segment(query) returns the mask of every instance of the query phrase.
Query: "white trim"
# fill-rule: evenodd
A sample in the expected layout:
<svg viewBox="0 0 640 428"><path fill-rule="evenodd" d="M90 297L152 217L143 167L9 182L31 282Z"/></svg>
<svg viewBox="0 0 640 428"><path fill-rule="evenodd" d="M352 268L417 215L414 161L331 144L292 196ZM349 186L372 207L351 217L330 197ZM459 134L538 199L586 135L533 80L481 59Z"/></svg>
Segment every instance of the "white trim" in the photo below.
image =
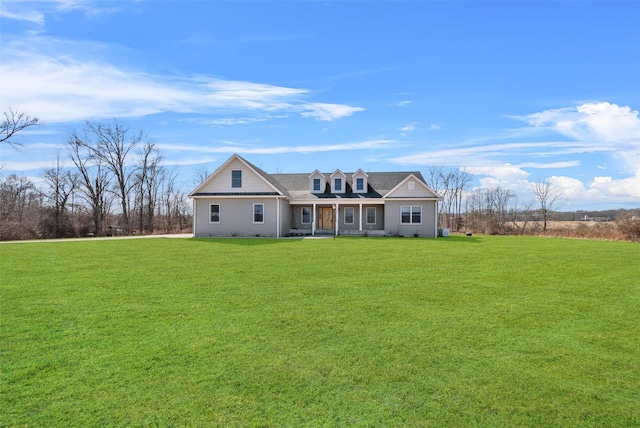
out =
<svg viewBox="0 0 640 428"><path fill-rule="evenodd" d="M263 203L253 203L252 220L253 224L263 224L265 223L264 219L265 215L265 204ZM262 221L255 221L255 217L256 213L255 209L257 205L261 205L262 207Z"/></svg>
<svg viewBox="0 0 640 428"><path fill-rule="evenodd" d="M209 219L209 224L219 224L221 223L220 218L221 220L221 204L219 203L210 203L209 206L209 211L208 215ZM218 207L218 221L212 221L211 218L211 207L215 205L219 206Z"/></svg>
<svg viewBox="0 0 640 428"><path fill-rule="evenodd" d="M280 226L281 228L280 221L280 211L281 207L280 206L280 202L279 198L276 197L276 237L279 238L280 236Z"/></svg>
<svg viewBox="0 0 640 428"><path fill-rule="evenodd" d="M255 175L272 189L280 196L284 196L280 190L278 189L267 180L253 167L248 164L246 160L234 153L230 158L219 167L208 177L193 190L193 191L189 193L188 198L193 198L200 197L195 195L200 189L204 188L225 170L233 161L237 160L243 164L248 170L252 171Z"/></svg>
<svg viewBox="0 0 640 428"><path fill-rule="evenodd" d="M309 221L305 222L304 219L304 214L303 210L307 209L311 210L312 209L308 206L301 206L300 209L301 218L300 223L303 224L311 224L312 222L312 218L311 211L309 214Z"/></svg>
<svg viewBox="0 0 640 428"><path fill-rule="evenodd" d="M422 225L423 223L422 218L423 220L423 206L421 205L401 205L400 208L401 213L400 218L400 225ZM415 208L420 208L420 222L416 223L413 222L413 209ZM406 223L402 221L402 212L403 208L409 208L409 218L410 222Z"/></svg>
<svg viewBox="0 0 640 428"><path fill-rule="evenodd" d="M195 237L196 235L197 215L197 209L196 200L192 200L192 210L193 214L192 227L192 237Z"/></svg>
<svg viewBox="0 0 640 428"><path fill-rule="evenodd" d="M355 223L355 208L352 206L345 206L343 209L343 217L344 217L343 221L345 224L346 225L354 225ZM349 209L353 210L352 215L352 220L349 224L347 221L346 215L347 209Z"/></svg>
<svg viewBox="0 0 640 428"><path fill-rule="evenodd" d="M413 180L418 183L429 192L434 195L430 197L417 197L420 199L433 199L442 200L443 198L439 195L425 183L421 180L417 178L414 174L410 174L392 189L384 195L383 194L382 198L387 198L391 195L397 190L403 187L408 181Z"/></svg>
<svg viewBox="0 0 640 428"><path fill-rule="evenodd" d="M368 206L365 211L365 224L368 225L373 225L377 224L377 207L373 206L374 207ZM373 209L374 211L374 222L369 222L368 219L368 215L367 211L370 209Z"/></svg>

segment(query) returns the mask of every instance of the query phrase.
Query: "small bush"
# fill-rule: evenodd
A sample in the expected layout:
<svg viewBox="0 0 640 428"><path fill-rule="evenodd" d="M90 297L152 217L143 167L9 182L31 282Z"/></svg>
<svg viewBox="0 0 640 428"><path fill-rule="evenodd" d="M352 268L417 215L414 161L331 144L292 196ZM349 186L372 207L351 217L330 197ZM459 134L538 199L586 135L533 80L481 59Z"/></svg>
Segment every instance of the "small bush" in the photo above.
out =
<svg viewBox="0 0 640 428"><path fill-rule="evenodd" d="M630 213L616 220L617 226L618 231L623 235L626 240L634 241L640 241L640 216L632 216Z"/></svg>

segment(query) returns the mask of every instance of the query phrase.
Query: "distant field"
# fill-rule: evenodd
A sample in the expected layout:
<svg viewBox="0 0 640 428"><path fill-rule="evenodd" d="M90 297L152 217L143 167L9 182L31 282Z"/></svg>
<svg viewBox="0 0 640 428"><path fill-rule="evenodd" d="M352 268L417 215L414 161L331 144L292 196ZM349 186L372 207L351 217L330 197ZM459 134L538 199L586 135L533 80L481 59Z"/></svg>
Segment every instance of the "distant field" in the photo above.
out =
<svg viewBox="0 0 640 428"><path fill-rule="evenodd" d="M246 239L146 239L0 244L0 426L493 426L639 427L640 421L640 245L635 243L524 237L487 237L474 235L435 239L395 238L351 238L298 240Z"/></svg>

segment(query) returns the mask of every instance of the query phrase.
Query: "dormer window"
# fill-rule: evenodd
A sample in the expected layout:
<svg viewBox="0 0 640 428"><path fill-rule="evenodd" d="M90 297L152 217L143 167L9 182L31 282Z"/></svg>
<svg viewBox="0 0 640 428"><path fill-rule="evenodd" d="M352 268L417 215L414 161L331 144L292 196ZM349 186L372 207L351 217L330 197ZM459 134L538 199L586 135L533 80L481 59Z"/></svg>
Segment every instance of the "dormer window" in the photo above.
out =
<svg viewBox="0 0 640 428"><path fill-rule="evenodd" d="M346 184L346 180L347 176L338 169L330 176L330 181L332 185L332 193L345 193Z"/></svg>
<svg viewBox="0 0 640 428"><path fill-rule="evenodd" d="M335 192L341 192L342 190L342 179L340 178L335 178L334 181L334 188Z"/></svg>
<svg viewBox="0 0 640 428"><path fill-rule="evenodd" d="M325 180L326 182L325 175L316 170L309 176L310 182L309 188L311 193L323 193L325 189Z"/></svg>
<svg viewBox="0 0 640 428"><path fill-rule="evenodd" d="M367 193L368 183L367 184L368 175L361 169L357 170L352 176L353 186L353 193Z"/></svg>

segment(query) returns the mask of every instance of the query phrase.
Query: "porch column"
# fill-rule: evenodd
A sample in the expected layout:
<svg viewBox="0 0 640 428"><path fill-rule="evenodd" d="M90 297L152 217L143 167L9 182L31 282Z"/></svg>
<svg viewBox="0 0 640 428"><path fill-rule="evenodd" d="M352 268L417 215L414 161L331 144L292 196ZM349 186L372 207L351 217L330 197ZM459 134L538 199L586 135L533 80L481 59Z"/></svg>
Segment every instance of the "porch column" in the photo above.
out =
<svg viewBox="0 0 640 428"><path fill-rule="evenodd" d="M315 201L313 204L313 208L312 227L312 235L315 235L317 220L317 209Z"/></svg>
<svg viewBox="0 0 640 428"><path fill-rule="evenodd" d="M362 232L362 211L363 205L361 201L359 204L359 231Z"/></svg>
<svg viewBox="0 0 640 428"><path fill-rule="evenodd" d="M335 216L334 220L335 224L335 235L338 235L339 227L339 204L337 201L335 204Z"/></svg>

